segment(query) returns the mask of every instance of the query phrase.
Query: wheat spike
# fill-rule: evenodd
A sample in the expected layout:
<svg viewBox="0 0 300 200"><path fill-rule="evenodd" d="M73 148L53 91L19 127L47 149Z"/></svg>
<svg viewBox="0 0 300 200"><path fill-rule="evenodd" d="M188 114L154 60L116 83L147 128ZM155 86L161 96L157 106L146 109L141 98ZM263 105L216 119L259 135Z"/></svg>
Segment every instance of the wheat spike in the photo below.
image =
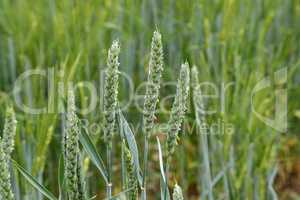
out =
<svg viewBox="0 0 300 200"><path fill-rule="evenodd" d="M114 41L108 53L107 68L105 73L104 94L104 133L106 141L110 142L113 134L115 130L116 112L117 104L118 89L118 85L119 73L118 68L120 64L119 62L119 58L120 48L118 40Z"/></svg>
<svg viewBox="0 0 300 200"><path fill-rule="evenodd" d="M180 131L182 123L184 119L185 113L187 109L188 98L189 92L189 85L190 79L189 66L187 62L181 65L180 76L177 85L177 89L175 99L172 106L170 119L168 123L168 134L167 143L168 157L170 157L174 152L175 147L177 143L178 132Z"/></svg>
<svg viewBox="0 0 300 200"><path fill-rule="evenodd" d="M69 89L68 94L68 109L66 126L65 135L65 145L64 143L65 151L64 153L65 157L65 174L67 189L69 200L78 200L78 186L77 165L77 161L79 153L79 146L78 142L79 138L79 132L78 121L75 110L75 100L74 91L71 89Z"/></svg>
<svg viewBox="0 0 300 200"><path fill-rule="evenodd" d="M3 140L2 138L3 145L3 149L8 159L10 158L11 154L14 149L15 142L16 128L17 123L15 113L12 107L8 107L6 113L5 123L3 133Z"/></svg>
<svg viewBox="0 0 300 200"><path fill-rule="evenodd" d="M173 191L173 200L184 200L181 187L177 184L176 184Z"/></svg>
<svg viewBox="0 0 300 200"><path fill-rule="evenodd" d="M12 191L9 168L9 163L8 163L6 154L4 150L4 144L2 140L0 140L0 199L3 200L14 200L14 196Z"/></svg>
<svg viewBox="0 0 300 200"><path fill-rule="evenodd" d="M138 195L138 184L137 179L135 175L135 171L134 169L132 156L130 151L126 145L127 144L124 144L125 148L125 159L126 163L127 179L127 188L131 190L128 193L128 200L136 200Z"/></svg>
<svg viewBox="0 0 300 200"><path fill-rule="evenodd" d="M153 129L157 104L159 100L159 92L161 81L161 74L163 70L163 51L161 38L161 34L157 31L155 31L153 35L151 48L151 52L148 73L148 77L145 98L144 103L143 120L144 130L149 138L151 134Z"/></svg>

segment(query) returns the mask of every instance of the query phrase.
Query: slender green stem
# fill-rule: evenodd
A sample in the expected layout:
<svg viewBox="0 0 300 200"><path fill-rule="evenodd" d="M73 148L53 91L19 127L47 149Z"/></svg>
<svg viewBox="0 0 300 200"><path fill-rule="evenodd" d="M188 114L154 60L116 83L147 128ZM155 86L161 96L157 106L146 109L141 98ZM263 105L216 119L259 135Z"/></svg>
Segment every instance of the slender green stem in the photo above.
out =
<svg viewBox="0 0 300 200"><path fill-rule="evenodd" d="M106 195L109 200L112 196L112 143L111 141L108 145L107 143L107 159L108 173L108 177L107 192L106 190L107 194Z"/></svg>
<svg viewBox="0 0 300 200"><path fill-rule="evenodd" d="M165 182L166 181L165 185L166 183L165 187L164 196L164 200L168 199L167 198L168 186L169 172L170 164L170 160L169 156L167 156L167 160L165 170L165 180L166 178Z"/></svg>
<svg viewBox="0 0 300 200"><path fill-rule="evenodd" d="M144 164L143 175L142 192L143 199L146 200L147 196L146 180L147 178L148 170L147 172L148 166L148 158L149 144L148 137L145 133L144 135Z"/></svg>
<svg viewBox="0 0 300 200"><path fill-rule="evenodd" d="M126 190L126 170L125 155L125 146L123 141L121 148L121 152L122 156L121 155L122 162L121 160L122 166L122 190Z"/></svg>

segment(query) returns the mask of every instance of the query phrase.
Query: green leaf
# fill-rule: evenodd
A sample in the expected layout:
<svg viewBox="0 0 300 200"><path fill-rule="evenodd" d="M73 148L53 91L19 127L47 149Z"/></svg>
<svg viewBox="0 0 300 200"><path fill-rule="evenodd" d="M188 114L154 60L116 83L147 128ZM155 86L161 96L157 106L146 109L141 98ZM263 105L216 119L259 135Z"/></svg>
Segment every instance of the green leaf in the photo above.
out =
<svg viewBox="0 0 300 200"><path fill-rule="evenodd" d="M162 179L161 182L164 182L160 184L161 188L161 197L163 200L166 196L166 198L168 200L170 199L168 185L167 187L167 182L166 178L167 178L165 174L163 162L163 157L162 150L159 138L157 137L156 136L158 148L159 154L159 162L160 166L161 178Z"/></svg>
<svg viewBox="0 0 300 200"><path fill-rule="evenodd" d="M22 167L15 161L13 159L12 162L17 170L18 170L29 183L41 193L50 200L58 200L55 196L42 185L32 176Z"/></svg>
<svg viewBox="0 0 300 200"><path fill-rule="evenodd" d="M161 199L164 200L170 200L169 188L167 186L162 179L163 179L161 175L160 177L160 189Z"/></svg>
<svg viewBox="0 0 300 200"><path fill-rule="evenodd" d="M126 193L127 193L134 189L135 188L129 188L125 190L110 198L105 198L111 200L115 200L126 199Z"/></svg>
<svg viewBox="0 0 300 200"><path fill-rule="evenodd" d="M159 154L159 160L161 175L164 182L165 183L166 183L166 179L164 171L163 161L163 157L161 147L161 145L158 137L156 137L157 141L158 148Z"/></svg>
<svg viewBox="0 0 300 200"><path fill-rule="evenodd" d="M277 195L276 191L273 186L274 185L274 181L276 177L278 170L277 166L275 166L271 171L269 175L268 176L268 181L267 179L268 185L268 196L269 194L268 198L271 199L277 200L278 199L278 195Z"/></svg>
<svg viewBox="0 0 300 200"><path fill-rule="evenodd" d="M123 140L124 142L122 142L121 149L121 164L122 180L122 189L125 189L126 187L126 168L125 155L125 141Z"/></svg>
<svg viewBox="0 0 300 200"><path fill-rule="evenodd" d="M108 175L107 170L101 157L97 151L95 146L91 140L90 136L89 138L88 130L83 126L82 127L84 131L81 131L80 137L79 138L80 142L84 148L91 160L100 172L107 185L108 183Z"/></svg>
<svg viewBox="0 0 300 200"><path fill-rule="evenodd" d="M138 180L140 185L142 185L142 179L141 170L139 162L139 156L137 144L133 133L127 121L123 115L121 111L119 111L119 118L121 134L122 139L125 139L127 143L132 156L133 157L134 165Z"/></svg>

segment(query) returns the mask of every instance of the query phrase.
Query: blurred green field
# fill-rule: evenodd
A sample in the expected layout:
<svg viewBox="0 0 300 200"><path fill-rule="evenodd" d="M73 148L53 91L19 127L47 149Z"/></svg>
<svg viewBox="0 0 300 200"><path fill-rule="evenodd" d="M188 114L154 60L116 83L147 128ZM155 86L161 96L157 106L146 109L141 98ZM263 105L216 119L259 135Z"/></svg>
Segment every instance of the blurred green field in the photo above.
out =
<svg viewBox="0 0 300 200"><path fill-rule="evenodd" d="M221 97L210 98L205 106L218 111L207 118L208 123L220 122L234 125L234 134L213 134L208 136L207 149L203 148L194 128L195 115L191 102L174 160L173 171L170 175L170 188L177 182L181 185L186 199L210 199L208 192L205 155L210 156L209 165L212 177L215 183L212 187L214 199L297 199L297 191L300 195L300 146L299 142L300 104L300 1L296 0L129 0L76 0L46 1L0 0L0 95L1 131L3 126L6 106L12 102L15 106L18 123L16 146L13 158L55 194L58 194L57 176L58 172L58 161L61 154L62 114L57 109L61 100L58 94L59 82L67 83L71 81L77 83L88 81L96 86L100 99L102 93L101 72L106 66L107 52L113 40L119 39L121 45L120 70L131 77L136 87L146 79L152 35L156 28L161 32L164 52L164 82L177 80L181 63L185 61L198 67L200 81L214 83L220 91L222 84L235 83L226 90L224 107L220 106ZM274 91L280 88L286 89L288 97L287 110L287 131L277 131L264 123L252 110L252 105L264 116L273 117L276 98ZM150 165L148 189L149 199L159 199L159 184L160 176L156 141L154 136L150 144ZM101 177L86 155L84 168L87 184L88 197L97 195L96 199L105 199L105 186ZM49 92L46 79L33 77L22 82L21 92L14 94L15 81L25 72L33 69L48 70L53 69L55 80L54 93ZM14 184L17 199L26 200L39 200L44 198L35 190L15 171ZM122 191L120 162L118 157L121 141L115 136L116 147L113 168L114 195ZM53 106L55 113L34 115L26 113L16 105L16 101L21 101L25 104L35 108L48 105ZM101 124L103 119L101 102L92 113L79 115L91 124ZM129 122L136 127L141 121L141 114L134 105L130 105L124 112ZM251 103L251 96L256 83L269 76L272 86L256 94ZM119 99L122 105L129 101L128 84L122 77L119 93ZM78 107L85 107L89 101L89 92L83 88L76 91ZM281 69L287 69L287 81L282 85L276 85L274 75ZM105 155L104 141L97 134L93 138L101 155ZM175 87L168 86L161 89L161 97L165 97L175 92ZM168 114L161 112L157 121L162 123L167 121ZM142 138L136 130L136 138L140 151L143 147ZM164 143L164 133L156 133ZM166 101L166 107L170 109L171 101ZM205 94L212 94L207 88Z"/></svg>

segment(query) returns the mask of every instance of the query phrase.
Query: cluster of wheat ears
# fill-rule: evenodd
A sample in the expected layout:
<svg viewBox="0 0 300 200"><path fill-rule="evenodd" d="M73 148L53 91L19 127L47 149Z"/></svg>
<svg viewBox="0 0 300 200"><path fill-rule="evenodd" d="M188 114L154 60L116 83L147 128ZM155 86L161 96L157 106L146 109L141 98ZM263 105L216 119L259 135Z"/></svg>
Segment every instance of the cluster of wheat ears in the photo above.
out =
<svg viewBox="0 0 300 200"><path fill-rule="evenodd" d="M138 151L134 136L127 122L118 107L119 56L120 50L119 41L114 41L108 52L107 66L105 78L104 93L104 120L103 124L107 156L107 161L105 165L86 131L81 124L79 118L76 114L75 103L75 96L72 88L68 88L67 112L65 116L66 121L63 133L63 154L59 168L63 171L60 187L60 196L57 198L14 161L11 158L11 154L14 148L14 139L16 132L16 118L12 106L7 107L6 118L4 128L3 135L0 141L0 199L5 200L13 200L14 196L11 181L11 173L10 166L15 166L27 180L47 198L53 200L59 199L78 200L85 200L90 199L86 193L84 173L82 169L81 146L86 153L99 170L106 184L106 195L107 199L117 199L125 196L126 199L135 200L140 196L140 199L147 199L147 193L148 147L150 138L153 134L156 119L157 107L162 76L163 66L163 57L162 38L159 32L155 31L152 39L150 61L149 61L147 85L144 101L143 122L144 149L143 150L143 166L139 166L139 158ZM197 68L193 66L191 76L191 85L190 82L190 65L186 62L182 64L178 80L176 94L173 103L168 123L166 146L166 150L163 155L159 140L157 137L158 148L159 150L161 181L161 199L170 199L179 200L184 199L182 193L180 186L176 183L173 188L173 192L169 192L168 182L170 163L176 147L178 138L178 134L181 128L187 108L190 84L194 91L192 97L199 107L199 100L201 100L201 92L197 87L198 77ZM112 169L112 159L113 137L117 132L122 140L122 158L125 168L125 191L116 195L113 194ZM196 116L200 121L202 116Z"/></svg>

